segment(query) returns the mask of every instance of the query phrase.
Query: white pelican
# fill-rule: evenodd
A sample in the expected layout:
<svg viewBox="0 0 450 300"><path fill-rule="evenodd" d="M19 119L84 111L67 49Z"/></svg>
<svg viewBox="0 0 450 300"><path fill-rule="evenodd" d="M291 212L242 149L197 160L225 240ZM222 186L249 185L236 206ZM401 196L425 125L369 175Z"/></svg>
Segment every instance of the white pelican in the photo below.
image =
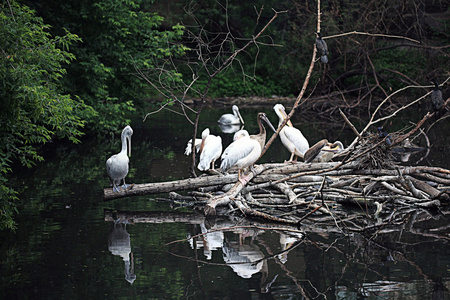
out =
<svg viewBox="0 0 450 300"><path fill-rule="evenodd" d="M344 148L343 144L339 140L334 143L330 143L327 139L323 139L311 147L304 155L304 160L306 163L315 162L327 162L331 160L335 153L341 152Z"/></svg>
<svg viewBox="0 0 450 300"><path fill-rule="evenodd" d="M200 139L195 138L195 151L198 153L200 149L201 144L203 140L203 137L207 137L205 136L209 135L209 130L207 127L202 133L202 138ZM192 152L192 139L190 139L187 144L184 155L190 155Z"/></svg>
<svg viewBox="0 0 450 300"><path fill-rule="evenodd" d="M128 151L128 155L131 156L131 138L133 131L131 127L128 124L123 130L121 136L122 148L120 153L111 156L106 162L106 168L112 184L114 192L119 192L119 188L118 186L123 179L123 185L120 187L125 190L130 186L125 183L125 177L127 176L129 168L129 159L127 155L127 149ZM129 143L128 148L127 147L127 142Z"/></svg>
<svg viewBox="0 0 450 300"><path fill-rule="evenodd" d="M244 133L226 148L222 156L222 160L220 168L225 171L234 166L238 168L238 179L244 186L249 180L242 176L241 173L243 169L254 164L259 159L265 142L266 132L264 127L260 121L263 120L275 131L267 117L264 113L258 113L258 123L260 130L260 134L249 136Z"/></svg>
<svg viewBox="0 0 450 300"><path fill-rule="evenodd" d="M234 135L233 137L233 141L235 141L243 137L248 136L249 136L249 134L247 130L242 129L242 130L237 131Z"/></svg>
<svg viewBox="0 0 450 300"><path fill-rule="evenodd" d="M283 144L288 150L292 154L288 162L292 162L295 155L295 162L297 161L297 157L303 157L305 153L309 148L309 144L307 140L303 135L297 128L293 127L292 122L289 120L286 125L281 130L279 134L281 140ZM273 108L279 118L279 126L283 123L287 116L284 106L281 104L276 104Z"/></svg>
<svg viewBox="0 0 450 300"><path fill-rule="evenodd" d="M202 141L200 147L200 160L198 165L198 169L202 171L208 170L210 166L213 171L214 169L214 165L215 161L219 158L222 153L222 140L220 136L211 135L208 128L202 132Z"/></svg>
<svg viewBox="0 0 450 300"><path fill-rule="evenodd" d="M241 123L244 124L244 121L242 117L239 112L239 108L235 105L232 106L233 114L226 114L222 115L218 121L218 123L226 125L239 124Z"/></svg>

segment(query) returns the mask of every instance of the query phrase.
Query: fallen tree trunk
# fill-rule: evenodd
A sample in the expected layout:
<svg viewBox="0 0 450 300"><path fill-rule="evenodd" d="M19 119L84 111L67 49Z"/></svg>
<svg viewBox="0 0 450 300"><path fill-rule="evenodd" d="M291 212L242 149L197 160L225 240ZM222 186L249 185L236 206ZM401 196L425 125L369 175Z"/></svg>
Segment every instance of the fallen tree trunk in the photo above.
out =
<svg viewBox="0 0 450 300"><path fill-rule="evenodd" d="M117 192L113 192L112 188L108 188L104 189L104 201L131 196L134 196L150 194L165 193L173 191L186 190L190 190L202 187L213 186L230 183L233 183L237 181L237 174L231 174L229 175L221 175L205 176L167 182L163 182L139 184L134 184L132 188L124 191Z"/></svg>

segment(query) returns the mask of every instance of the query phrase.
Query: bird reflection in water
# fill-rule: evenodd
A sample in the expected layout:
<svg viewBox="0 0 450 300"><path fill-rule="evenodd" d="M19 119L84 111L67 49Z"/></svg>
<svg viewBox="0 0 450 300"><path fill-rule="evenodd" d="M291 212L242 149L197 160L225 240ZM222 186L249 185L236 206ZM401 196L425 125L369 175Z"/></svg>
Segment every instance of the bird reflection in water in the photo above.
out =
<svg viewBox="0 0 450 300"><path fill-rule="evenodd" d="M219 127L223 133L234 133L242 129L243 129L244 125L236 124L228 125L222 124L218 124Z"/></svg>
<svg viewBox="0 0 450 300"><path fill-rule="evenodd" d="M281 263L284 264L288 261L288 255L289 251L285 251L290 249L295 243L303 239L304 235L300 233L296 233L286 234L281 232L279 240L282 252L279 254L277 256Z"/></svg>
<svg viewBox="0 0 450 300"><path fill-rule="evenodd" d="M114 255L120 256L123 260L125 265L125 269L124 271L125 275L125 279L132 285L136 278L136 276L134 273L134 267L133 254L131 251L131 242L129 233L126 230L126 225L131 223L127 219L123 220L118 218L114 223L108 237L108 248L110 252Z"/></svg>
<svg viewBox="0 0 450 300"><path fill-rule="evenodd" d="M189 239L189 242L192 249L197 249L204 248L204 254L207 260L211 260L213 251L223 248L223 244L224 236L223 231L219 230L218 231L212 230L207 229L204 223L200 223L200 227L202 235L201 235L200 239Z"/></svg>
<svg viewBox="0 0 450 300"><path fill-rule="evenodd" d="M267 272L267 262L264 258L264 255L257 245L253 244L253 238L258 234L255 231L238 228L234 232L238 234L238 240L226 239L223 245L223 256L224 262L230 266L236 274L243 278L251 278L253 274L263 271ZM250 236L252 237L249 243L246 243L246 237Z"/></svg>

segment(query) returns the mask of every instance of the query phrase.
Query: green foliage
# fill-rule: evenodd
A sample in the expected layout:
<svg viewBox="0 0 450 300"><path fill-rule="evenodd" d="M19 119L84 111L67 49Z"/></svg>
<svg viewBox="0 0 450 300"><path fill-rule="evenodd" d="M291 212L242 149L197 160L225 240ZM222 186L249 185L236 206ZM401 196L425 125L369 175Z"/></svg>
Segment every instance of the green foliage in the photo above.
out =
<svg viewBox="0 0 450 300"><path fill-rule="evenodd" d="M71 51L77 59L67 67L67 75L63 80L65 90L69 93L77 95L99 113L97 118L88 120L91 128L97 131L107 132L113 128L121 127L128 121L123 114L134 110L134 103L149 98L154 92L149 86L139 75L136 69L145 70L152 69L158 60L181 55L188 49L178 42L183 34L184 27L178 24L169 29L161 29L162 17L155 13L151 13L152 6L151 2L140 0L61 1L44 0L40 1L25 1L39 12L49 24L53 26L55 32L59 32L66 28L80 37L83 41L71 46Z"/></svg>
<svg viewBox="0 0 450 300"><path fill-rule="evenodd" d="M65 35L52 38L49 32L49 26L43 23L42 19L35 16L33 11L10 0L11 6L3 4L0 8L0 47L1 51L0 70L0 81L2 85L0 92L0 100L2 107L0 114L0 150L2 154L0 158L1 220L4 227L12 228L12 217L17 198L15 192L7 186L6 175L11 171L10 164L15 160L19 160L22 165L29 167L43 159L39 154L36 145L46 143L55 137L62 138L67 138L73 142L79 142L79 138L82 134L81 129L85 124L84 118L95 116L95 112L81 101L75 101L68 95L63 95L59 89L59 81L65 73L63 65L70 63L74 58L72 54L66 51L72 43L79 41L77 36L66 31Z"/></svg>
<svg viewBox="0 0 450 300"><path fill-rule="evenodd" d="M278 82L271 80L264 82L261 77L243 79L243 77L238 75L231 71L228 71L217 75L211 83L209 90L208 96L213 97L220 97L227 96L231 97L238 96L252 96L254 95L270 97L273 95L277 95L284 94L283 87L280 86ZM199 79L193 87L198 90L202 91L206 88L207 82L205 79ZM230 77L229 73L233 73L235 75Z"/></svg>

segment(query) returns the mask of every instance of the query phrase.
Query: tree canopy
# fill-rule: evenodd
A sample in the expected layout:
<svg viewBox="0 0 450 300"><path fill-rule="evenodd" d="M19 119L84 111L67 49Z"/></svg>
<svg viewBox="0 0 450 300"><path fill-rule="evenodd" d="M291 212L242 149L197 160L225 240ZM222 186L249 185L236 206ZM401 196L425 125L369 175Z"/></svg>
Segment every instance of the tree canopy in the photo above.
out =
<svg viewBox="0 0 450 300"><path fill-rule="evenodd" d="M0 80L2 84L0 91L0 99L2 106L0 128L1 137L0 142L0 167L2 172L0 176L1 188L1 226L12 228L11 210L14 206L15 194L13 190L6 186L6 175L10 170L11 161L18 160L25 166L30 166L35 162L44 159L37 152L38 145L46 143L55 137L62 138L68 137L72 142L78 142L87 118L95 116L95 111L79 99L62 93L59 83L65 71L62 66L71 62L75 58L68 50L72 43L79 41L79 37L68 32L61 36L52 37L48 31L50 27L26 7L11 1L10 5L2 5L0 12L0 46L2 59L0 61Z"/></svg>

